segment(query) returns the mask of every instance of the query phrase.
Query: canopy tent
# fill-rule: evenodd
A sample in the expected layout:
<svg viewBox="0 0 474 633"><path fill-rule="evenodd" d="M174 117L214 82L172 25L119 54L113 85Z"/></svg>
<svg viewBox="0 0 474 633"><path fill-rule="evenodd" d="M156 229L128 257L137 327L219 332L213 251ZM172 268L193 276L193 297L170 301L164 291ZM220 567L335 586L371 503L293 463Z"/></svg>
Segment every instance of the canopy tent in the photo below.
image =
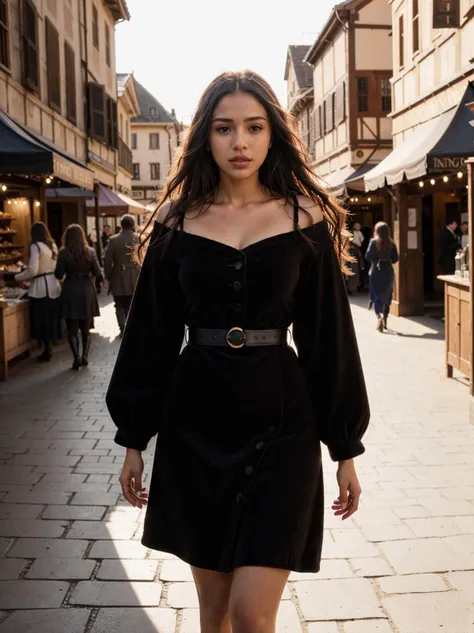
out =
<svg viewBox="0 0 474 633"><path fill-rule="evenodd" d="M364 191L364 182L363 178L366 173L374 168L375 164L373 163L364 163L359 166L355 165L346 167L330 174L326 177L322 178L323 182L329 186L336 197L342 197L347 195L349 190Z"/></svg>
<svg viewBox="0 0 474 633"><path fill-rule="evenodd" d="M98 189L98 199L99 213L106 216L121 215L128 213L139 215L143 214L145 212L145 208L137 203L127 196L114 191L108 188L103 185L99 184ZM94 215L95 200L86 200L86 206L89 215Z"/></svg>
<svg viewBox="0 0 474 633"><path fill-rule="evenodd" d="M373 169L365 175L364 179L366 191L372 191L383 187L387 184L392 185L402 182L404 178L411 180L424 176L430 168L444 170L460 168L466 158L473 155L474 145L474 131L468 124L470 114L466 104L474 99L474 87L469 83L459 105L448 110L442 114L419 125L415 129L408 138L404 141Z"/></svg>
<svg viewBox="0 0 474 633"><path fill-rule="evenodd" d="M137 215L143 215L147 210L145 206L134 200L125 194L117 191L117 195L128 205L129 209L129 213L133 213Z"/></svg>

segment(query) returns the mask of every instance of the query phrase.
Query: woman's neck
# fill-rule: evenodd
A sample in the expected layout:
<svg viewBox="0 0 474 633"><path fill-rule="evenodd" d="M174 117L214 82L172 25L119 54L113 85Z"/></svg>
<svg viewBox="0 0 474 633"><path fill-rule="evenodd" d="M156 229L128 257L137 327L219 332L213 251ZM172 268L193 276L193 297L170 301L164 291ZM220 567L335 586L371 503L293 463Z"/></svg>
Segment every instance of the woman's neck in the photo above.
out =
<svg viewBox="0 0 474 633"><path fill-rule="evenodd" d="M244 180L235 180L230 178L226 175L221 173L221 179L215 195L215 203L219 205L226 205L232 207L245 207L252 204L268 200L263 187L258 178L258 173L251 177Z"/></svg>

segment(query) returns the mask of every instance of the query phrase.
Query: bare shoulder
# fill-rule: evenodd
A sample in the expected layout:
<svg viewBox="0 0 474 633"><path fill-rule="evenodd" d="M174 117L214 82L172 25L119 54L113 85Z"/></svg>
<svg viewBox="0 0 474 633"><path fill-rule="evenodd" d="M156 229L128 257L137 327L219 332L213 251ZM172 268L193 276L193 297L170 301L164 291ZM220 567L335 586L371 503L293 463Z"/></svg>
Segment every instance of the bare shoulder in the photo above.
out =
<svg viewBox="0 0 474 633"><path fill-rule="evenodd" d="M300 208L306 210L309 216L305 213L299 213L299 223L302 229L312 225L324 220L324 218L320 205L309 198L303 195L298 195L297 198L298 204Z"/></svg>
<svg viewBox="0 0 474 633"><path fill-rule="evenodd" d="M170 210L172 203L169 201L162 205L159 209L156 218L156 220L162 224L164 223L164 221ZM166 222L167 226L170 223Z"/></svg>

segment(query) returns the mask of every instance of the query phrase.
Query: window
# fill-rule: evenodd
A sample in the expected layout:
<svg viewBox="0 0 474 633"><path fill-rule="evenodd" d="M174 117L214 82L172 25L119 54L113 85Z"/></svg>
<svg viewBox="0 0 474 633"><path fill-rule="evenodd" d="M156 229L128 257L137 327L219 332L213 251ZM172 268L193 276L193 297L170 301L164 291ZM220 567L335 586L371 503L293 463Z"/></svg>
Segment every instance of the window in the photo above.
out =
<svg viewBox="0 0 474 633"><path fill-rule="evenodd" d="M331 94L326 98L325 103L325 133L330 132L334 127L334 94Z"/></svg>
<svg viewBox="0 0 474 633"><path fill-rule="evenodd" d="M152 116L156 116L157 114L157 109L154 107L150 107L149 110L149 114Z"/></svg>
<svg viewBox="0 0 474 633"><path fill-rule="evenodd" d="M324 119L323 106L321 105L317 107L319 108L318 109L317 130L318 138L321 138L324 134Z"/></svg>
<svg viewBox="0 0 474 633"><path fill-rule="evenodd" d="M419 8L419 0L413 0L413 55L420 50L420 31Z"/></svg>
<svg viewBox="0 0 474 633"><path fill-rule="evenodd" d="M76 84L75 61L75 55L73 49L66 41L64 45L65 61L66 89L66 103L67 117L71 122L76 123L76 118L77 114L76 109Z"/></svg>
<svg viewBox="0 0 474 633"><path fill-rule="evenodd" d="M111 97L107 97L106 100L107 126L107 144L112 148L118 149L118 132L117 109L117 104Z"/></svg>
<svg viewBox="0 0 474 633"><path fill-rule="evenodd" d="M132 165L133 169L133 179L136 180L140 180L140 165L139 163L135 163Z"/></svg>
<svg viewBox="0 0 474 633"><path fill-rule="evenodd" d="M159 180L160 178L160 163L150 163L150 176L151 180Z"/></svg>
<svg viewBox="0 0 474 633"><path fill-rule="evenodd" d="M45 18L45 31L46 53L47 78L48 96L48 104L59 113L61 112L61 84L59 36L58 32L48 18Z"/></svg>
<svg viewBox="0 0 474 633"><path fill-rule="evenodd" d="M335 94L335 104L334 109L335 125L338 125L345 120L346 113L345 82L341 82L337 88Z"/></svg>
<svg viewBox="0 0 474 633"><path fill-rule="evenodd" d="M107 139L106 110L106 106L105 87L100 84L90 82L88 85L88 112L89 134L92 138L105 143Z"/></svg>
<svg viewBox="0 0 474 633"><path fill-rule="evenodd" d="M323 103L323 107L322 114L323 115L322 122L322 135L325 135L327 131L327 103L326 99Z"/></svg>
<svg viewBox="0 0 474 633"><path fill-rule="evenodd" d="M93 3L92 12L92 32L93 46L99 51L99 25L98 12L97 7Z"/></svg>
<svg viewBox="0 0 474 633"><path fill-rule="evenodd" d="M111 67L111 47L110 32L110 28L106 23L105 26L105 55L106 63L109 68Z"/></svg>
<svg viewBox="0 0 474 633"><path fill-rule="evenodd" d="M391 111L391 83L389 77L382 77L380 86L381 94L381 108L383 113L386 114Z"/></svg>
<svg viewBox="0 0 474 633"><path fill-rule="evenodd" d="M401 70L404 66L404 17L402 14L399 18L399 26L398 30L399 38L398 36L399 52L399 67Z"/></svg>
<svg viewBox="0 0 474 633"><path fill-rule="evenodd" d="M9 12L8 0L0 0L0 65L6 68L10 68L10 52L9 29Z"/></svg>
<svg viewBox="0 0 474 633"><path fill-rule="evenodd" d="M129 122L130 121L126 120L125 125L125 140L128 146L129 140Z"/></svg>
<svg viewBox="0 0 474 633"><path fill-rule="evenodd" d="M460 26L460 0L434 0L433 5L433 28L451 28Z"/></svg>
<svg viewBox="0 0 474 633"><path fill-rule="evenodd" d="M120 113L120 125L119 129L120 135L123 139L124 127L124 120L123 115L124 114Z"/></svg>
<svg viewBox="0 0 474 633"><path fill-rule="evenodd" d="M150 133L149 136L149 149L160 149L159 133Z"/></svg>
<svg viewBox="0 0 474 633"><path fill-rule="evenodd" d="M364 113L369 111L369 77L357 77L357 96L358 112L362 112Z"/></svg>
<svg viewBox="0 0 474 633"><path fill-rule="evenodd" d="M131 149L137 149L137 135L136 133L132 133L131 136Z"/></svg>
<svg viewBox="0 0 474 633"><path fill-rule="evenodd" d="M23 0L22 23L22 39L23 61L23 81L25 86L39 95L40 90L39 81L38 58L38 20L35 6L31 0Z"/></svg>

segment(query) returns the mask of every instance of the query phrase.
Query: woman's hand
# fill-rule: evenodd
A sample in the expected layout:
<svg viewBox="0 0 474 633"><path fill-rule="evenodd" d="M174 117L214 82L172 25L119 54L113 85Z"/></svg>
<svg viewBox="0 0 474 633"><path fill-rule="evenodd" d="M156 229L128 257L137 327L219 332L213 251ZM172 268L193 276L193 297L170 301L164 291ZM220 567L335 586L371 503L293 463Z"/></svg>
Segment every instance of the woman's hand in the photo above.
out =
<svg viewBox="0 0 474 633"><path fill-rule="evenodd" d="M142 477L144 468L144 464L141 452L134 449L127 449L125 460L119 480L122 488L122 492L127 501L133 506L141 509L148 501L148 494L142 486Z"/></svg>
<svg viewBox="0 0 474 633"><path fill-rule="evenodd" d="M355 469L354 460L350 459L345 461L339 462L337 473L337 479L340 494L338 499L334 501L333 509L335 516L343 515L342 520L346 519L356 512L359 506L359 499L362 492Z"/></svg>

